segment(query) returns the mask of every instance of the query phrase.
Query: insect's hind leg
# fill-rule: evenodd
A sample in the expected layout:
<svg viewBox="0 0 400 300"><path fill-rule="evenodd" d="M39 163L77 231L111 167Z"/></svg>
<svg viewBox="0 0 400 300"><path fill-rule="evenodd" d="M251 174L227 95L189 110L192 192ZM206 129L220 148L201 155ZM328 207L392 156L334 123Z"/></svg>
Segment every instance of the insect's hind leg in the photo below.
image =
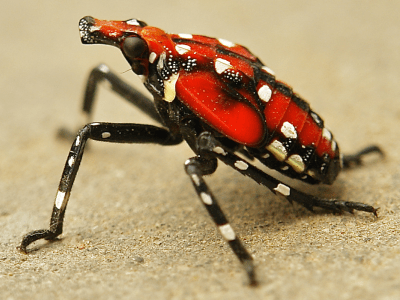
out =
<svg viewBox="0 0 400 300"><path fill-rule="evenodd" d="M220 231L225 240L227 241L234 253L242 263L249 277L250 284L254 286L258 284L255 274L255 270L252 258L230 225L227 219L207 185L203 179L204 174L205 175L213 174L217 167L217 159L213 157L207 158L200 155L189 159L185 163L185 169L190 178L197 193L200 199Z"/></svg>
<svg viewBox="0 0 400 300"><path fill-rule="evenodd" d="M104 81L108 82L113 90L123 98L138 108L144 113L162 125L162 121L156 109L153 101L120 78L117 74L112 71L104 64L100 64L100 65L92 69L87 80L84 96L82 109L84 116L84 124L91 122L91 116L96 95L99 84ZM75 136L75 133L65 128L61 128L58 133L60 137L72 140Z"/></svg>
<svg viewBox="0 0 400 300"><path fill-rule="evenodd" d="M248 176L258 183L264 185L276 194L285 197L290 202L294 201L302 205L312 212L314 207L318 207L335 212L339 212L346 211L351 213L355 210L363 211L372 213L377 217L377 209L367 204L356 202L345 201L334 199L326 199L318 197L301 192L278 180L252 165L247 162L227 149L209 133L207 132L201 134L198 139L198 143L202 149L225 163L244 175Z"/></svg>
<svg viewBox="0 0 400 300"><path fill-rule="evenodd" d="M375 145L371 145L371 146L366 147L363 149L354 154L348 155L344 155L343 158L343 169L348 169L353 167L362 165L362 161L363 157L369 154L374 153L375 153L383 157L385 156L384 153L381 148Z"/></svg>
<svg viewBox="0 0 400 300"><path fill-rule="evenodd" d="M72 144L62 175L54 204L50 222L50 228L30 232L24 236L20 246L20 250L25 253L27 252L27 246L39 239L53 240L62 233L64 215L74 181L80 165L87 140L89 139L107 142L118 143L153 143L163 145L174 145L182 142L182 137L171 133L166 129L150 125L125 123L91 123L83 127L78 133Z"/></svg>

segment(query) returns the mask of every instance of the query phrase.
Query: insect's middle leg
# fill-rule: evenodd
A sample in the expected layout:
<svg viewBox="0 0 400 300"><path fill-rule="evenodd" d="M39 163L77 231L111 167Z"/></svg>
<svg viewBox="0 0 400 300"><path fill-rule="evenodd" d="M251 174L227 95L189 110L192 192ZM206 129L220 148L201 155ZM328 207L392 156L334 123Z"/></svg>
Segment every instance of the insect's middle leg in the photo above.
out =
<svg viewBox="0 0 400 300"><path fill-rule="evenodd" d="M52 212L49 229L45 229L33 231L25 235L21 243L20 250L26 253L27 246L37 240L41 239L52 240L62 233L64 215L72 187L81 162L86 143L88 139L116 143L154 143L162 145L174 145L182 142L182 137L173 135L166 129L150 125L123 123L89 123L79 131L72 145L62 174Z"/></svg>
<svg viewBox="0 0 400 300"><path fill-rule="evenodd" d="M92 69L88 77L85 90L82 109L84 116L83 124L91 122L91 118L99 84L105 81L109 83L112 90L118 94L123 98L138 108L144 113L160 124L163 124L160 116L154 104L153 100L143 94L122 79L105 65L101 63L100 65ZM61 128L58 133L59 136L66 139L71 140L75 137L75 132L71 132L69 129Z"/></svg>
<svg viewBox="0 0 400 300"><path fill-rule="evenodd" d="M213 174L217 167L217 158L207 158L200 155L189 159L185 163L185 169L190 178L197 193L203 204L214 221L225 240L227 241L234 253L242 263L249 277L250 283L252 285L257 285L253 260L251 256L233 230L214 196L203 179L204 174L205 175Z"/></svg>

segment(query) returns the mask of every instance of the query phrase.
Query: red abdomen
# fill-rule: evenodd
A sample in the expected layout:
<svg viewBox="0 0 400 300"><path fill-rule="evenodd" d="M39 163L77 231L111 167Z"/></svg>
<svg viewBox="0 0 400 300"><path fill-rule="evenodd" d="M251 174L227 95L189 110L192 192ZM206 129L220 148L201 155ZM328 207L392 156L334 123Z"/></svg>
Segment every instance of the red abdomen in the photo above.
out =
<svg viewBox="0 0 400 300"><path fill-rule="evenodd" d="M297 95L293 93L291 88L285 84L276 80L270 69L262 65L260 61L244 47L226 41L201 36L185 35L171 35L173 40L181 68L177 71L175 89L177 98L207 124L223 135L248 148L265 165L279 171L288 176L311 183L332 183L341 169L340 163L339 150L330 131L326 129L320 117L310 109L309 105ZM165 61L171 60L167 54Z"/></svg>
<svg viewBox="0 0 400 300"><path fill-rule="evenodd" d="M322 119L314 112L310 108L308 104L297 95L292 92L292 89L282 82L275 81L274 76L263 70L257 84L257 93L262 103L262 107L264 114L268 134L265 149L280 163L279 167L276 162L271 162L265 156L260 158L265 164L274 168L279 169L286 175L312 183L323 182L329 184L333 182L341 169L339 149L330 131L324 127Z"/></svg>

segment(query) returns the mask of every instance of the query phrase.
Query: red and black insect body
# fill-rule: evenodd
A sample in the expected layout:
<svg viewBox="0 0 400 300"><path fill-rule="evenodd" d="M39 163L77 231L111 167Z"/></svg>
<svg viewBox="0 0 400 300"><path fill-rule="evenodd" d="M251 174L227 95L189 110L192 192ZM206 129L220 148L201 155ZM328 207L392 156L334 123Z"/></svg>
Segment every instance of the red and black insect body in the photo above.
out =
<svg viewBox="0 0 400 300"><path fill-rule="evenodd" d="M90 116L98 82L106 80L111 83L112 89L160 123L160 126L129 123L89 123L80 130L73 143L62 176L55 201L49 229L33 231L25 236L21 244L21 250L25 252L28 245L39 239L53 240L62 233L63 220L66 207L87 139L121 143L154 143L164 145L173 145L185 140L197 155L185 161L185 168L202 202L236 255L245 267L252 285L257 283L252 259L233 230L202 176L215 173L218 159L276 193L301 204L311 210L315 207L321 207L335 212L359 210L376 214L376 209L368 204L320 198L303 193L274 178L255 166L256 161L289 177L313 184L321 183L330 184L334 181L341 169L352 164L360 164L362 156L371 152L383 153L377 146L371 146L354 155L342 157L337 144L319 116L287 85L275 79L274 73L246 48L226 40L188 34L170 34L135 19L124 21L101 21L88 16L80 20L79 26L82 44L109 44L119 48L132 68L153 96L153 100L146 97L120 79L103 64L93 70L88 80L83 109L86 114Z"/></svg>

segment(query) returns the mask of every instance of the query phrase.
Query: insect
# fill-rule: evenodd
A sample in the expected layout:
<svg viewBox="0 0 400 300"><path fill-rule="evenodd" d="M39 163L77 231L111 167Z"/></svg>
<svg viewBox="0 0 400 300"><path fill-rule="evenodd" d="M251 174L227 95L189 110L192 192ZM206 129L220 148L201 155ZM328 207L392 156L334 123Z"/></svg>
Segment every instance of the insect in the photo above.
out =
<svg viewBox="0 0 400 300"><path fill-rule="evenodd" d="M150 99L123 81L105 65L98 66L90 73L84 98L83 111L90 117L98 83L105 80L111 84L112 89L160 124L159 126L129 123L89 123L80 130L72 144L62 175L56 196L50 222L50 228L33 231L24 236L20 248L22 252L27 252L27 246L39 239L53 240L62 233L64 216L72 187L80 164L87 139L116 143L151 143L163 145L176 145L185 140L196 155L185 162L185 169L201 201L246 271L251 285L256 285L257 281L252 258L230 225L214 196L202 177L214 173L219 160L290 201L298 202L309 210L318 207L337 212L358 210L372 213L377 217L377 209L367 204L320 198L301 192L265 173L256 163L278 171L287 176L311 184L332 184L341 169L361 163L363 156L373 152L383 154L378 146L371 146L353 155L341 156L338 145L320 117L311 109L309 105L286 84L275 79L274 73L246 48L226 40L188 34L167 34L162 30L135 19L124 21L105 21L86 16L78 22L82 44L107 44L119 48L132 69L142 80L154 99Z"/></svg>

